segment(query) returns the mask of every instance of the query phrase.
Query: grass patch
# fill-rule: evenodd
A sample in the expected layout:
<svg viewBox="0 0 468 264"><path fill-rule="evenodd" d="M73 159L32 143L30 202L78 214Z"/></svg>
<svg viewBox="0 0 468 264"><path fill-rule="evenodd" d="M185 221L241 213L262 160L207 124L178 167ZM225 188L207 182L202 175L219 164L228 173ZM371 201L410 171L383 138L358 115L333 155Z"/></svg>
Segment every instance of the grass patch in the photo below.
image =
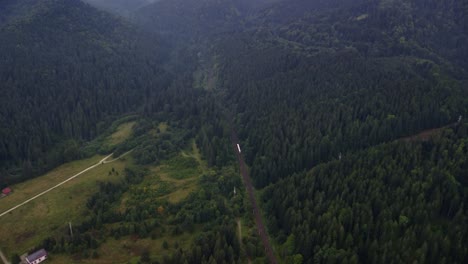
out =
<svg viewBox="0 0 468 264"><path fill-rule="evenodd" d="M119 263L138 263L141 255L144 250L149 250L152 261L162 261L162 255L165 254L170 255L178 250L174 245L178 244L178 248L189 248L193 238L200 233L197 227L193 233L186 233L176 236L167 231L155 239L148 238L142 239L137 239L128 236L118 239L110 238L103 244L97 250L99 257L94 259L81 259L78 263L94 263L98 264ZM47 262L60 264L65 263L77 263L68 255L61 255L53 255L52 258ZM162 247L165 240L169 246L166 250Z"/></svg>
<svg viewBox="0 0 468 264"><path fill-rule="evenodd" d="M117 209L122 213L136 204L149 203L156 203L159 201L167 201L171 203L177 203L182 201L198 188L198 180L201 176L203 172L198 161L193 157L196 153L192 147L192 151L186 154L187 156L181 154L175 158L169 160L163 165L150 167L150 172L140 184L134 186L122 196L121 202ZM141 255L145 250L149 251L152 261L162 261L162 255L170 255L178 250L178 248L187 248L191 245L192 241L201 231L201 226L195 226L194 232L184 232L179 235L173 235L172 231L175 226L161 221L162 226L152 232L157 234L154 239L148 238L139 238L135 236L128 236L122 237L117 240L113 238L108 238L97 250L99 257L95 259L81 259L79 263L115 263L116 261L120 263L138 263ZM189 178L183 177L179 179L175 178L173 173L177 169L181 169L185 171L191 169L198 172ZM73 259L66 255L60 255L53 258L50 263L72 263ZM169 246L166 250L163 246L164 241L168 242Z"/></svg>
<svg viewBox="0 0 468 264"><path fill-rule="evenodd" d="M96 153L103 154L112 152L115 148L115 147L131 137L133 130L133 128L137 121L138 117L137 115L129 115L112 122L103 122L98 125L100 131L100 135L91 141L86 143L81 150L85 153L90 156Z"/></svg>
<svg viewBox="0 0 468 264"><path fill-rule="evenodd" d="M137 122L134 121L125 123L119 125L114 133L109 136L107 141L110 146L115 146L123 142L129 138L132 135L133 129L134 124Z"/></svg>
<svg viewBox="0 0 468 264"><path fill-rule="evenodd" d="M162 167L162 171L168 174L170 178L177 179L184 179L191 178L200 174L201 172L199 167L199 163L194 157L188 156L179 155L164 163Z"/></svg>
<svg viewBox="0 0 468 264"><path fill-rule="evenodd" d="M189 196L189 194L198 189L196 184L187 184L189 185L182 186L178 188L178 190L170 194L165 197L168 201L172 203L176 203L180 202Z"/></svg>
<svg viewBox="0 0 468 264"><path fill-rule="evenodd" d="M97 154L96 156L87 159L79 160L64 164L39 177L12 186L13 192L10 196L0 199L0 212L3 212L18 204L47 189L65 180L79 172L97 163L105 157Z"/></svg>
<svg viewBox="0 0 468 264"><path fill-rule="evenodd" d="M198 183L199 179L205 171L205 167L201 161L197 146L194 141L190 149L186 150L170 160L165 161L162 165L150 167L149 173L140 184L134 186L122 196L121 202L116 208L122 213L138 204L167 202L172 203L178 203L182 201L199 188ZM169 255L176 251L175 244L177 243L179 248L188 248L196 235L200 233L200 227L196 226L193 232L184 232L179 235L173 235L172 230L176 227L161 219L161 227L152 232L157 234L155 239L146 238L142 239L135 237L123 237L118 240L109 239L102 245L98 249L100 257L97 259L88 259L82 260L82 263L114 263L117 258L122 263L138 261L144 249L151 252L151 260L162 261L162 255ZM164 241L168 242L169 248L164 250L163 245ZM59 259L63 262L66 262L70 259ZM59 261L50 263L61 263Z"/></svg>
<svg viewBox="0 0 468 264"><path fill-rule="evenodd" d="M103 164L90 170L76 178L6 215L0 217L0 243L4 252L8 255L15 253L22 254L32 247L36 246L44 239L66 228L69 221L74 222L81 222L82 217L87 214L86 201L91 195L98 191L97 181L116 181L121 179L123 170L131 160L127 158L126 160L119 160L111 163ZM103 156L97 156L88 159L71 162L63 165L40 177L13 186L14 194L0 200L0 211L2 212L63 181L77 173L98 162ZM113 168L119 175L108 173Z"/></svg>
<svg viewBox="0 0 468 264"><path fill-rule="evenodd" d="M160 122L157 127L158 128L154 128L149 131L149 134L155 137L159 137L160 135L165 133L168 132L169 127L167 123L168 122Z"/></svg>
<svg viewBox="0 0 468 264"><path fill-rule="evenodd" d="M122 210L126 208L131 208L139 204L144 203L150 203L164 196L168 195L176 190L177 186L175 183L171 182L162 181L154 182L149 181L145 181L135 186L132 186L129 190L124 197L125 205L120 207L121 212L123 212Z"/></svg>
<svg viewBox="0 0 468 264"><path fill-rule="evenodd" d="M168 128L168 126L167 122L162 122L158 124L158 128L160 132L160 133L164 133L167 132Z"/></svg>

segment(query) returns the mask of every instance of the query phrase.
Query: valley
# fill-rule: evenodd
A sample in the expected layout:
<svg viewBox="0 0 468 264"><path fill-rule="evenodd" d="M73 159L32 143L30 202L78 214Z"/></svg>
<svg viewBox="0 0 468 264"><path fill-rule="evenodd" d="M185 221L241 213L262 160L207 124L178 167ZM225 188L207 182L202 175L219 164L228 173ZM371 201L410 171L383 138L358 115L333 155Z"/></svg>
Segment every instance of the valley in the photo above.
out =
<svg viewBox="0 0 468 264"><path fill-rule="evenodd" d="M468 258L468 125L464 119L468 114L468 5L457 1L415 0L202 0L115 1L101 0L7 0L0 2L0 191L0 247L8 263L19 263L19 255L45 248L48 254L47 263L152 263L166 264L263 263L465 263Z"/></svg>

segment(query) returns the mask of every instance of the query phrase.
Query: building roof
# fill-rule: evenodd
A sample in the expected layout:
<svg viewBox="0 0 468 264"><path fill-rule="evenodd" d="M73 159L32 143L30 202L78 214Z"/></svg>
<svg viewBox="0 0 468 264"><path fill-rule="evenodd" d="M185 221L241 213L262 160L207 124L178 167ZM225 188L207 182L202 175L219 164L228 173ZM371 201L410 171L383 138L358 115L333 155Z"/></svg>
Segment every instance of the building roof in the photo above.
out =
<svg viewBox="0 0 468 264"><path fill-rule="evenodd" d="M26 257L27 261L32 262L44 256L47 256L47 252L43 249L41 249L37 251L30 255Z"/></svg>
<svg viewBox="0 0 468 264"><path fill-rule="evenodd" d="M7 187L8 188L4 188L2 191L3 194L9 194L11 191L11 189Z"/></svg>

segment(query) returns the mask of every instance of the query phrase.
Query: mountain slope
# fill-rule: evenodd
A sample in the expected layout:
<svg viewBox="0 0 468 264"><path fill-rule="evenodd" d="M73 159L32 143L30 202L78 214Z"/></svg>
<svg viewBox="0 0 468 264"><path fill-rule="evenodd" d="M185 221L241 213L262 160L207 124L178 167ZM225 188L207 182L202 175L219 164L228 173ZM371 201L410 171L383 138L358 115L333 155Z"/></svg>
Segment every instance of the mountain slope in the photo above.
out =
<svg viewBox="0 0 468 264"><path fill-rule="evenodd" d="M132 15L132 13L139 9L159 0L85 0L83 1L101 9L127 17Z"/></svg>
<svg viewBox="0 0 468 264"><path fill-rule="evenodd" d="M24 0L24 5L7 4L11 14L3 17L0 31L1 59L0 91L8 96L0 102L0 122L6 125L0 129L0 157L3 175L30 176L34 171L79 156L78 144L97 135L107 119L131 111L142 113L150 120L171 116L186 133L182 139L194 138L208 164L220 168L231 162L228 139L231 122L239 133L243 153L257 188L261 189L266 221L277 247L279 257L286 263L376 263L399 262L462 263L467 258L466 229L468 195L466 175L467 135L463 117L468 116L468 63L467 6L463 1L407 0L291 0L268 1L186 0L160 0L134 12L131 17L148 32L159 34L170 43L171 49L162 48L159 39L145 41L132 27L84 4L69 0L36 0L33 10L21 8L32 4L33 0ZM134 158L144 164L155 162L174 145L165 138L160 142L153 137L152 131L158 131L151 121L144 121L136 130L136 135L147 133L147 140L135 152ZM233 254L223 250L222 238L208 249L204 239L199 239L191 254L180 250L163 262L220 262ZM427 142L402 142L397 139L439 127L451 127ZM248 256L261 256L261 250L246 243ZM159 62L165 59L160 53L170 54L164 69L171 70L170 75L160 68ZM232 187L219 183L226 195L230 195ZM235 234L227 226L225 234L231 242ZM177 223L193 222L193 217L188 214ZM212 197L200 191L201 204ZM173 207L173 214L185 215L181 207ZM233 119L226 120L223 113L233 113ZM223 215L222 210L213 209L213 215ZM91 225L89 232L99 236ZM129 229L122 234L136 234Z"/></svg>
<svg viewBox="0 0 468 264"><path fill-rule="evenodd" d="M454 138L449 133L434 142L412 146L395 146L392 141L424 130L453 124L462 116L468 116L467 66L465 9L459 8L459 2L382 1L283 1L249 16L246 23L248 27L244 32L216 38L212 54L219 70L218 85L227 105L238 115L236 121L243 146L242 151L251 168L251 174L258 188L266 188L263 197L270 229L279 244L279 253L287 263L300 259L305 263L349 262L354 263L420 262L437 263L444 262L463 263L467 253L464 222L468 214L466 206L468 196L464 160L466 127ZM349 158L349 163L343 165L336 160ZM460 153L456 158L450 155L456 150ZM439 163L440 155L449 155Z"/></svg>
<svg viewBox="0 0 468 264"><path fill-rule="evenodd" d="M270 25L267 27L280 37L299 45L312 46L344 47L349 46L356 48L360 53L370 56L389 56L402 55L424 57L442 63L445 58L466 69L467 64L462 58L467 57L467 26L468 4L462 2L440 1L402 1L398 0L386 1L348 1L344 0L326 1L306 1L297 0L280 3L263 11L256 18L260 23ZM320 32L319 38L313 36Z"/></svg>
<svg viewBox="0 0 468 264"><path fill-rule="evenodd" d="M309 168L346 152L381 143L426 129L438 127L455 122L460 115L467 116L466 70L459 58L464 58L464 48L450 47L440 47L432 41L440 37L441 32L435 31L430 34L422 33L406 43L401 43L402 35L393 33L393 27L382 26L375 28L376 23L357 21L359 5L333 7L316 5L309 11L305 8L299 12L306 13L300 18L279 4L257 14L249 31L219 39L216 52L220 70L220 87L225 88L228 105L234 106L239 116L239 124L244 128L238 133L248 142L245 152L246 158L252 166L253 178L257 177L260 187L296 171ZM404 11L383 7L379 14L392 13L391 19L386 22L402 26L398 19ZM461 25L455 23L453 18L446 31L441 30L445 35L460 30ZM426 28L436 28L440 20L435 19L423 28L415 27L414 31L429 32ZM413 8L409 16L419 20L419 11ZM376 20L379 15L370 15L365 19ZM273 22L272 16L281 18L279 22ZM372 1L368 8L375 7Z"/></svg>
<svg viewBox="0 0 468 264"><path fill-rule="evenodd" d="M267 210L271 216L270 226L283 246L281 251L284 256L298 254L304 256L304 263L322 263L332 260L342 263L407 263L411 262L426 263L464 263L468 255L466 244L468 236L465 224L468 220L467 209L468 200L467 155L467 124L445 130L440 137L430 141L409 143L397 142L372 148L346 157L342 159L317 166L311 172L294 174L287 179L267 188L263 195Z"/></svg>
<svg viewBox="0 0 468 264"><path fill-rule="evenodd" d="M245 5L241 1L215 0L205 0L201 1L193 0L166 0L156 2L139 10L134 14L134 18L138 23L148 30L169 37L179 40L180 44L191 39L203 39L215 34L236 31L242 28L242 20L245 9Z"/></svg>
<svg viewBox="0 0 468 264"><path fill-rule="evenodd" d="M1 185L19 177L29 177L46 168L50 168L66 160L75 158L80 155L76 150L67 151L73 144L60 145L65 139L86 140L93 138L99 133L97 123L110 116L122 113L139 108L144 100L158 93L158 89L167 85L165 73L158 65L162 61L160 41L154 38L145 44L140 34L133 28L107 14L98 11L78 1L66 0L42 0L33 5L19 1L14 7L19 15L10 18L8 23L3 24L0 29L0 78L2 98L0 104L0 119L3 125L0 131L0 159L5 170L2 172ZM73 153L68 156L62 153ZM40 15L36 11L41 10Z"/></svg>

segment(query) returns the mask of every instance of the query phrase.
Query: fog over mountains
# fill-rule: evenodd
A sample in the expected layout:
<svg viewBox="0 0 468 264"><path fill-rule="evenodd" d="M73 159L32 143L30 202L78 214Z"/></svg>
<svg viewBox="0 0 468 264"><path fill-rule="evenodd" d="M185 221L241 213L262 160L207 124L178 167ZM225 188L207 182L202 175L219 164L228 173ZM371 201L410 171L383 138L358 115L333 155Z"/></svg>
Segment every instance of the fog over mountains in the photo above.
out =
<svg viewBox="0 0 468 264"><path fill-rule="evenodd" d="M282 263L465 263L468 258L468 85L468 5L466 1L435 0L116 0L5 0L0 2L0 183L0 189L41 178L44 173L62 164L99 155L130 153L123 162L120 181L102 183L76 211L87 218L73 220L79 233L72 238L60 224L49 227L51 233L13 233L0 239L0 247L10 257L36 247L43 247L59 258L89 261L110 261L105 250L124 249L123 260L152 263L270 263L272 256ZM114 145L115 133L123 138L125 128L127 138ZM269 240L274 253L264 251ZM246 166L239 169L239 161L245 160ZM110 177L117 177L115 170L108 172Z"/></svg>

